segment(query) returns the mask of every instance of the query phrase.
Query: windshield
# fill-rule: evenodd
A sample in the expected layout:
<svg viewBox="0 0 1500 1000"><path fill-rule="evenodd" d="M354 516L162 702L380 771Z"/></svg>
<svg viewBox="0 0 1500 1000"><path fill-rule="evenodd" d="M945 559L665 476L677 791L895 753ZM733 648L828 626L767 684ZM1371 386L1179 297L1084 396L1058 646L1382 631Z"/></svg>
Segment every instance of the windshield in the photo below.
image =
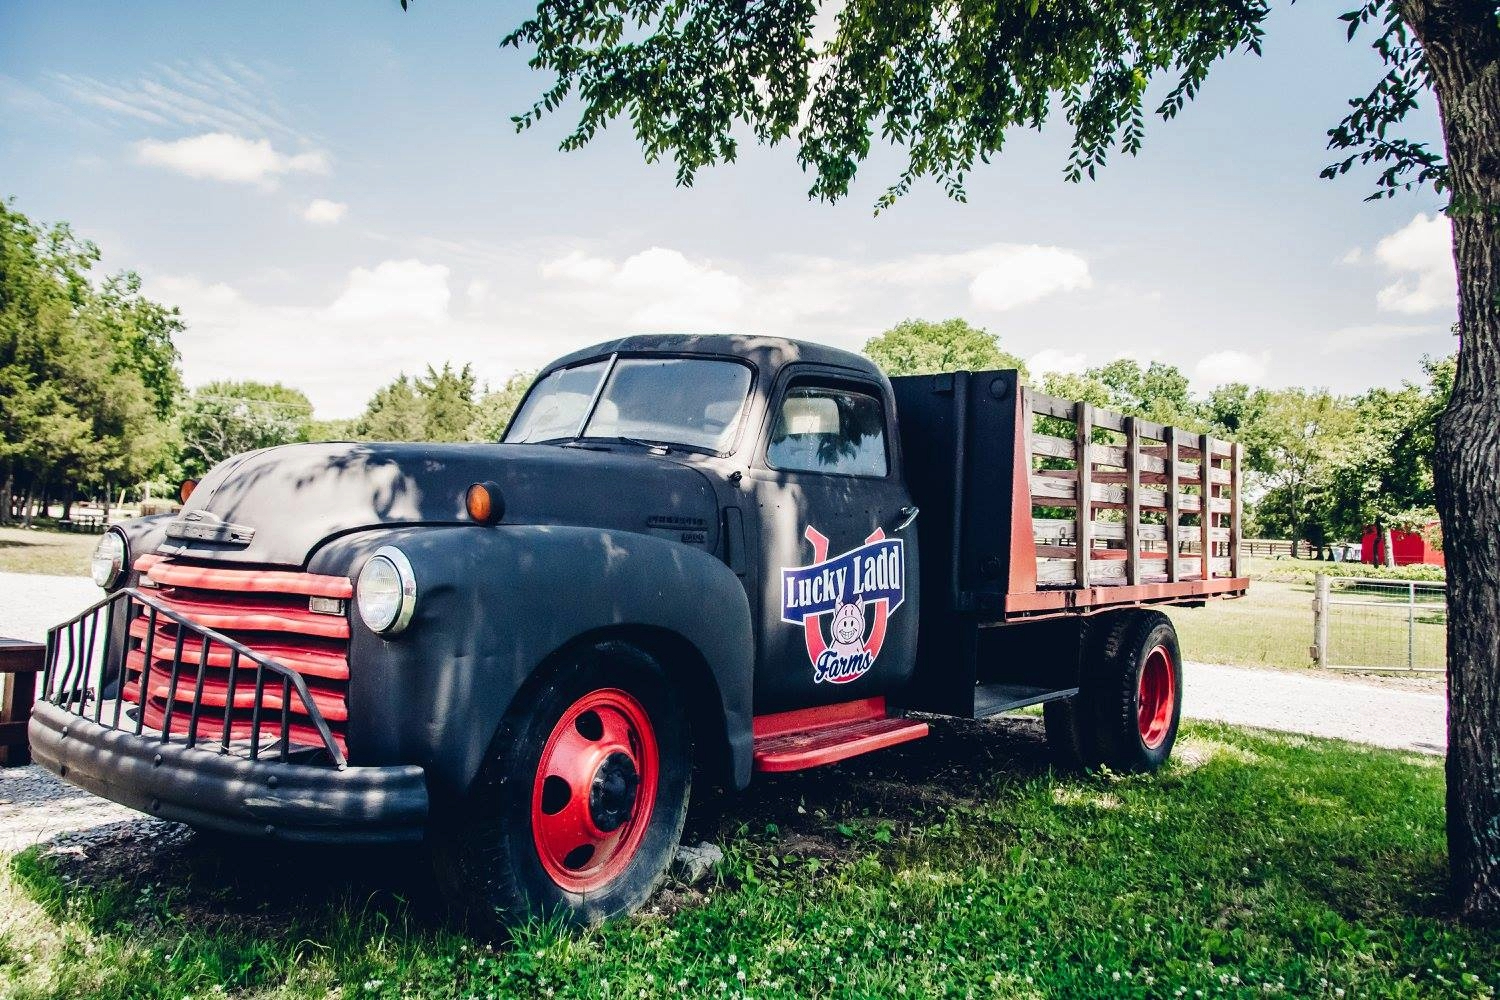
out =
<svg viewBox="0 0 1500 1000"><path fill-rule="evenodd" d="M605 360L574 367L556 370L535 386L514 418L504 440L513 443L524 443L572 437L576 435L607 365Z"/></svg>
<svg viewBox="0 0 1500 1000"><path fill-rule="evenodd" d="M608 363L599 362L554 372L537 385L516 417L505 441L515 443L555 440L561 438L632 439L723 452L729 450L749 388L752 374L748 366L730 361L689 358L618 358L585 428L579 429Z"/></svg>

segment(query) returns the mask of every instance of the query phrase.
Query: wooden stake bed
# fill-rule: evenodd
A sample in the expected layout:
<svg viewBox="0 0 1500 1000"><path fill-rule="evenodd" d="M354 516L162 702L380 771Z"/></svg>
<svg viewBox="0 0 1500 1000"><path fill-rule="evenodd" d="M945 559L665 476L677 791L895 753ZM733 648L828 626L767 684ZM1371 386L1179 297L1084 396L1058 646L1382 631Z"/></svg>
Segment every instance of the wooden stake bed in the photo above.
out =
<svg viewBox="0 0 1500 1000"><path fill-rule="evenodd" d="M909 482L920 509L925 618L935 594L943 612L985 625L1029 618L1084 614L1116 606L1198 602L1244 594L1249 585L1241 570L1241 447L1209 436L1041 394L1023 386L1014 370L893 378Z"/></svg>

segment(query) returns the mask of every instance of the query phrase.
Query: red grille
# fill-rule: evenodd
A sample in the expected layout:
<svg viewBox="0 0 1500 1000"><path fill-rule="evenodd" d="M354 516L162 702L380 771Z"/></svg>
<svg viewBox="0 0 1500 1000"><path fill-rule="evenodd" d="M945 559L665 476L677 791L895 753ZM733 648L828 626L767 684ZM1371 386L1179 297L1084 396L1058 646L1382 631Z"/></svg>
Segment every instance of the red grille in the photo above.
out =
<svg viewBox="0 0 1500 1000"><path fill-rule="evenodd" d="M300 674L341 751L346 753L349 624L347 616L314 612L308 609L312 596L348 601L353 585L347 578L279 571L241 570L176 564L158 555L144 555L133 564L156 601L196 623L216 631ZM162 616L151 644L151 665L143 713L147 725L159 731L166 720L171 668L178 632L176 624ZM205 709L198 719L197 738L219 738L229 690L230 650L210 645L199 704ZM202 645L190 638L185 643L169 727L173 734L188 734ZM142 704L141 679L149 624L144 609L131 623L124 698ZM249 739L257 697L252 672L242 668L234 684L234 704L231 711L231 739ZM281 683L268 681L260 695L260 740L277 740L284 703ZM291 698L289 736L293 743L320 746L322 741L297 697Z"/></svg>

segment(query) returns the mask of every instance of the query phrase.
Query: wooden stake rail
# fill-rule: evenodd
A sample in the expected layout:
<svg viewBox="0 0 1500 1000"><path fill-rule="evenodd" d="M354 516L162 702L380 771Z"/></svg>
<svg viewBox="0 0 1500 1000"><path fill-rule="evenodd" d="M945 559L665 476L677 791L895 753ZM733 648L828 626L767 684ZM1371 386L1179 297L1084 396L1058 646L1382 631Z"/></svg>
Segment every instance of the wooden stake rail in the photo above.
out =
<svg viewBox="0 0 1500 1000"><path fill-rule="evenodd" d="M1147 420L1025 390L1021 405L1035 547L1036 589L1113 587L1142 589L1152 585L1196 582L1195 592L1230 593L1241 576L1241 446ZM1035 416L1071 422L1072 435L1038 433ZM1057 509L1072 511L1072 517L1047 516Z"/></svg>

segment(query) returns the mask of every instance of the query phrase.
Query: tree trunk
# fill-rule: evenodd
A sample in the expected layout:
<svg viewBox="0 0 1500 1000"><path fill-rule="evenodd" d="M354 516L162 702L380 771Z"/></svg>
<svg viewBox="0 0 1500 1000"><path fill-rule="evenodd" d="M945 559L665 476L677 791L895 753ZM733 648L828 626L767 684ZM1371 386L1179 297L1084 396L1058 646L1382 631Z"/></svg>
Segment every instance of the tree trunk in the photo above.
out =
<svg viewBox="0 0 1500 1000"><path fill-rule="evenodd" d="M3 482L0 486L0 525L7 525L12 523L13 498L14 494L14 471L12 467L7 466Z"/></svg>
<svg viewBox="0 0 1500 1000"><path fill-rule="evenodd" d="M1397 565L1394 552L1394 532L1390 526L1386 525L1380 528L1379 535L1381 551L1381 565L1388 568L1393 568Z"/></svg>
<svg viewBox="0 0 1500 1000"><path fill-rule="evenodd" d="M1438 423L1435 475L1447 560L1449 623L1447 662L1449 695L1447 779L1448 839L1452 891L1459 914L1477 922L1500 922L1500 669L1500 497L1495 484L1500 481L1500 30L1493 4L1400 0L1400 12L1424 45L1441 113L1452 188L1451 214L1459 289L1459 358L1451 404Z"/></svg>

